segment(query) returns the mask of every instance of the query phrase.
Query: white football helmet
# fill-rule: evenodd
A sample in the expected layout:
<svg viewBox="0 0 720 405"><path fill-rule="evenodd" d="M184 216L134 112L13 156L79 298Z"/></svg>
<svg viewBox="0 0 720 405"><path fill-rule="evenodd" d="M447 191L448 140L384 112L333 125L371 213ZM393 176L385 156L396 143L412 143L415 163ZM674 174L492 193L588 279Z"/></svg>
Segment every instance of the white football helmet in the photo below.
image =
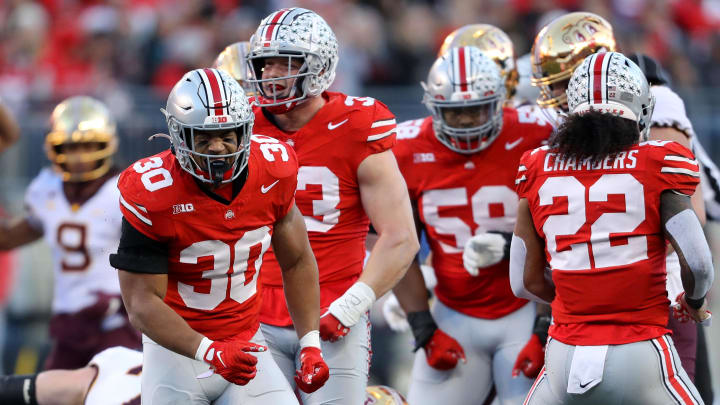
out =
<svg viewBox="0 0 720 405"><path fill-rule="evenodd" d="M439 141L455 152L467 154L477 152L489 146L500 133L502 128L503 116L502 106L505 99L506 90L504 80L496 63L477 48L470 46L452 48L435 61L429 72L427 82L422 84L425 90L423 102L432 114L434 132ZM487 120L478 126L470 127L456 127L449 124L444 114L447 110L475 107L480 111L487 111Z"/></svg>
<svg viewBox="0 0 720 405"><path fill-rule="evenodd" d="M272 13L263 20L250 40L250 51L247 58L252 75L248 81L256 86L256 104L262 107L284 106L286 109L274 109L277 113L286 112L309 97L318 96L332 84L338 60L338 43L334 33L325 20L313 11L302 8L286 8ZM297 73L279 78L261 78L265 58L274 58L277 57L287 57L289 72L293 58L300 58L302 65ZM278 80L295 79L287 97L279 98L274 94L269 96L263 89L263 84L273 84Z"/></svg>
<svg viewBox="0 0 720 405"><path fill-rule="evenodd" d="M580 113L595 110L620 116L637 122L641 140L647 140L655 101L646 78L639 67L629 59L620 53L614 52L603 52L590 55L574 70L566 91L570 113Z"/></svg>
<svg viewBox="0 0 720 405"><path fill-rule="evenodd" d="M201 181L216 184L230 182L237 178L246 166L248 161L251 136L254 116L243 90L236 80L223 71L211 68L189 71L173 88L168 97L166 109L160 109L165 115L175 156L183 169ZM238 151L225 155L214 155L198 153L194 149L194 136L196 130L235 130L238 137ZM203 170L198 164L198 159L205 159L207 171ZM218 158L230 159L230 164L216 159Z"/></svg>

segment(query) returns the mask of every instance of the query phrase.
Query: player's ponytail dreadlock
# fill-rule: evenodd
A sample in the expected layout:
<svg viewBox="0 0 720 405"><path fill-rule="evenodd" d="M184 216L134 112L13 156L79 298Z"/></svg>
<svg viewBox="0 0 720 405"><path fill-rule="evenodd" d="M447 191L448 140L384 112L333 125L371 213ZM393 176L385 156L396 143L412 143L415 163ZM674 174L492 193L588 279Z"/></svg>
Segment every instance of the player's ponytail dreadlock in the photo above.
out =
<svg viewBox="0 0 720 405"><path fill-rule="evenodd" d="M557 150L565 159L573 157L578 161L589 158L594 163L601 161L607 157L627 149L638 142L639 134L638 126L635 121L596 111L589 111L581 114L571 114L552 137L549 141L550 147Z"/></svg>

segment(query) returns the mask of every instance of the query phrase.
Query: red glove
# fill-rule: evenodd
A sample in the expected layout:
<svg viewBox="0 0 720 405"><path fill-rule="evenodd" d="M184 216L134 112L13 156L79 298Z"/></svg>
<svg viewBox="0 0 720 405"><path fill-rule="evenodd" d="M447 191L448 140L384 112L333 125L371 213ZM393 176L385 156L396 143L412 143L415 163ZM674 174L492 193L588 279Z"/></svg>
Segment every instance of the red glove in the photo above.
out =
<svg viewBox="0 0 720 405"><path fill-rule="evenodd" d="M428 343L424 347L428 364L432 367L439 370L448 370L453 369L456 365L459 358L466 362L466 358L463 348L456 340L439 329L436 329Z"/></svg>
<svg viewBox="0 0 720 405"><path fill-rule="evenodd" d="M342 338L348 334L350 329L342 324L333 314L328 311L320 318L319 330L321 339L327 341L334 342Z"/></svg>
<svg viewBox="0 0 720 405"><path fill-rule="evenodd" d="M299 389L306 393L311 393L322 387L329 378L329 369L327 365L323 360L321 350L316 347L306 347L301 350L300 355L301 366L300 370L296 370L295 381Z"/></svg>
<svg viewBox="0 0 720 405"><path fill-rule="evenodd" d="M527 377L533 379L537 377L544 364L545 353L545 349L542 344L538 335L533 333L527 343L518 355L517 359L513 367L512 374L513 378L519 376L521 372Z"/></svg>
<svg viewBox="0 0 720 405"><path fill-rule="evenodd" d="M250 342L239 340L222 342L220 341L214 341L206 351L203 360L211 366L213 371L221 376L229 382L239 385L246 385L256 374L257 357L253 356L248 352L263 352L267 350L267 347Z"/></svg>
<svg viewBox="0 0 720 405"><path fill-rule="evenodd" d="M674 318L683 323L691 321L697 322L703 324L709 324L712 314L707 308L707 301L704 300L702 307L698 309L695 309L689 306L685 298L685 292L681 292L676 299L677 303L672 306L672 313Z"/></svg>

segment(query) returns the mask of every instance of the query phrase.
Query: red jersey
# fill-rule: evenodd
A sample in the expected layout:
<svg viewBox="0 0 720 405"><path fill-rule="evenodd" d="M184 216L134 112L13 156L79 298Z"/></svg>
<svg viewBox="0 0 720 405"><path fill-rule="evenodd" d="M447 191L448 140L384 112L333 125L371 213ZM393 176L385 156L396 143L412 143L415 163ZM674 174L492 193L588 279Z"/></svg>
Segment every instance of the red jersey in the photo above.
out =
<svg viewBox="0 0 720 405"><path fill-rule="evenodd" d="M552 304L554 322L549 331L550 336L567 344L578 345L622 344L655 338L667 333L668 309L665 266L666 246L660 216L660 194L667 189L692 196L699 181L699 167L690 151L677 143L666 141L651 141L641 143L595 164L585 160L579 162L572 158L564 160L546 146L527 153L522 158L518 173L518 195L527 199L536 231L545 241L546 258L550 264L557 294Z"/></svg>
<svg viewBox="0 0 720 405"><path fill-rule="evenodd" d="M248 176L240 192L228 203L205 193L190 174L183 170L175 157L168 151L138 161L123 172L118 184L121 195L121 208L124 218L144 235L168 245L168 286L164 301L195 330L213 340L229 338L250 339L258 329L259 298L256 293L257 280L263 256L270 246L274 224L285 216L293 205L297 178L297 160L292 149L274 139L252 136L248 165Z"/></svg>
<svg viewBox="0 0 720 405"><path fill-rule="evenodd" d="M327 102L301 130L292 133L281 130L270 121L259 107L254 107L255 117L254 132L276 138L286 142L295 149L299 163L298 184L296 195L296 204L304 216L310 243L318 264L322 308L326 307L348 289L357 279L362 271L365 254L365 238L368 231L369 220L362 206L357 175L358 166L369 155L382 152L391 148L395 142L395 116L380 102L368 97L356 97L326 91L322 96ZM267 254L261 280L263 301L260 322L277 326L290 326L292 322L287 311L282 285L281 271L273 254Z"/></svg>
<svg viewBox="0 0 720 405"><path fill-rule="evenodd" d="M444 146L435 136L431 117L403 123L398 126L398 144L393 150L408 187L410 197L417 209L432 251L432 262L438 281L435 292L439 300L453 309L470 316L488 319L496 319L516 310L528 302L513 296L509 282L509 260L504 260L489 268L482 269L479 277L471 277L463 267L462 252L467 241L475 234L490 231L512 232L516 219L518 197L514 190L516 169L523 152L541 145L552 132L552 126L539 123L524 110L520 112L512 108L504 108L502 132L486 149L473 154L460 154Z"/></svg>

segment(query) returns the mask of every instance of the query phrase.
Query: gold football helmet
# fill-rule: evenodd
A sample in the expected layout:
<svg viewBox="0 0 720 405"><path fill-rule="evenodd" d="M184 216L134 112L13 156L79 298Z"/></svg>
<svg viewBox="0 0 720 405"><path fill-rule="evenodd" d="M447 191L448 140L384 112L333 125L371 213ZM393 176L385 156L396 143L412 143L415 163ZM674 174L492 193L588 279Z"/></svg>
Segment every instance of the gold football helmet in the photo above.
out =
<svg viewBox="0 0 720 405"><path fill-rule="evenodd" d="M116 134L116 124L107 107L101 102L93 98L85 96L75 96L66 99L56 106L52 113L50 120L51 129L45 140L45 151L55 170L62 174L63 181L70 182L80 182L93 180L101 177L107 173L112 165L112 157L117 150L118 142ZM65 146L75 144L92 144L97 145L97 149L90 152L86 152L76 156L66 153ZM91 169L84 171L70 171L67 164L71 162L96 163Z"/></svg>
<svg viewBox="0 0 720 405"><path fill-rule="evenodd" d="M214 63L213 67L224 71L231 75L241 86L248 97L253 96L255 92L255 87L247 82L249 75L249 68L246 57L250 49L250 43L247 41L240 41L232 44L228 46L219 54Z"/></svg>
<svg viewBox="0 0 720 405"><path fill-rule="evenodd" d="M364 403L367 405L408 405L404 397L394 389L390 387L382 385L377 385L375 386L368 386L366 389L366 400Z"/></svg>
<svg viewBox="0 0 720 405"><path fill-rule="evenodd" d="M466 46L473 46L479 48L496 63L499 67L506 86L506 94L508 98L513 97L518 81L518 73L516 67L515 57L513 43L507 34L499 28L489 24L469 24L457 29L446 37L438 53L438 57L442 56L451 48Z"/></svg>
<svg viewBox="0 0 720 405"><path fill-rule="evenodd" d="M566 109L567 98L565 91L568 82L575 68L581 64L585 57L600 51L616 51L616 46L612 26L601 16L588 12L572 12L557 18L544 27L537 35L531 51L532 84L540 89L540 96L537 101L539 106L547 108L557 108Z"/></svg>

